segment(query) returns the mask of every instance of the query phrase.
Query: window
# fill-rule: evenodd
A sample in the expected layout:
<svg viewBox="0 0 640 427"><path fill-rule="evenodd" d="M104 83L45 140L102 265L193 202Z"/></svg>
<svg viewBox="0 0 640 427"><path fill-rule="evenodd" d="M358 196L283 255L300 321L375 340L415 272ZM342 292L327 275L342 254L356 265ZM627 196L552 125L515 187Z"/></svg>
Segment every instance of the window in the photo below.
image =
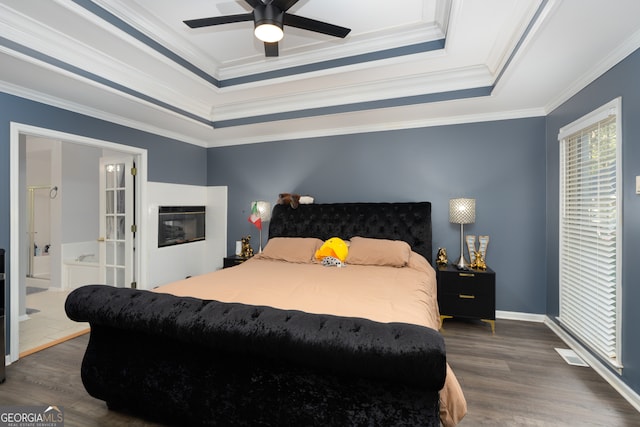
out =
<svg viewBox="0 0 640 427"><path fill-rule="evenodd" d="M620 184L621 168L620 97L586 116L560 129L560 242L559 260L560 274L560 323L585 345L613 367L621 370L621 273L621 203Z"/></svg>

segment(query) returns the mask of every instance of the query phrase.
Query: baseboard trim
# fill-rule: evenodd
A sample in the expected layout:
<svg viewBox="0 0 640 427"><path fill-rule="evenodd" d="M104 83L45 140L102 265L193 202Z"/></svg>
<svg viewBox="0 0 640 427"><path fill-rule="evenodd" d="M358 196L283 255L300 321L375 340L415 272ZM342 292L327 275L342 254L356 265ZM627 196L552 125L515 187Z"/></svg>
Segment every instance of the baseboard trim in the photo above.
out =
<svg viewBox="0 0 640 427"><path fill-rule="evenodd" d="M541 314L537 314L518 312L504 311L496 310L496 319L514 320L534 322L542 323L545 322L546 315Z"/></svg>
<svg viewBox="0 0 640 427"><path fill-rule="evenodd" d="M556 323L547 316L545 316L544 323L577 354L584 360L624 398L637 410L640 412L640 395L638 394L627 385L617 376L603 363L588 351L576 340L566 332Z"/></svg>

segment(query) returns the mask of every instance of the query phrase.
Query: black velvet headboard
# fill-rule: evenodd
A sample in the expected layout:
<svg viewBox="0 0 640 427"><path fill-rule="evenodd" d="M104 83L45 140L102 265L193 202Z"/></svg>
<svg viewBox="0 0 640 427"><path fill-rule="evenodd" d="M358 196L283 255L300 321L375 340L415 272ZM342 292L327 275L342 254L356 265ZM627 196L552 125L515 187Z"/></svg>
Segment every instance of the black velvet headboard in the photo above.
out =
<svg viewBox="0 0 640 427"><path fill-rule="evenodd" d="M299 205L295 210L288 205L275 205L269 225L269 237L314 237L325 240L335 236L347 240L355 236L407 241L414 251L422 255L431 263L432 255L431 202L404 202L402 203L344 203Z"/></svg>

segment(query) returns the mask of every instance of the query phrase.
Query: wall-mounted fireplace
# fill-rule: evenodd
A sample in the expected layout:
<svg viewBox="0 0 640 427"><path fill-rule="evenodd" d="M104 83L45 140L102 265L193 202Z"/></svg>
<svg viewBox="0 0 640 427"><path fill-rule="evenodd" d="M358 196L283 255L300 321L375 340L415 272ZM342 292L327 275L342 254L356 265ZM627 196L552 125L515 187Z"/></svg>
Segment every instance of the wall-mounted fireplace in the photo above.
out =
<svg viewBox="0 0 640 427"><path fill-rule="evenodd" d="M158 247L162 247L187 243L203 240L205 239L205 206L159 206L158 231Z"/></svg>

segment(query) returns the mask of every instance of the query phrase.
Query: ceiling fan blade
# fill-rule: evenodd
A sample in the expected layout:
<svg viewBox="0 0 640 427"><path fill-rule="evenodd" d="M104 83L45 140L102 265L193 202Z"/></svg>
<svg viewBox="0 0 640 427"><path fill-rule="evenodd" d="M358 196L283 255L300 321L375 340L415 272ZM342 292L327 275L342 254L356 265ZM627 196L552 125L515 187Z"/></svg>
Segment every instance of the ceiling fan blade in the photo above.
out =
<svg viewBox="0 0 640 427"><path fill-rule="evenodd" d="M253 13L248 13L244 14L239 14L216 17L204 18L182 21L191 28L198 28L238 22L249 21L253 21Z"/></svg>
<svg viewBox="0 0 640 427"><path fill-rule="evenodd" d="M351 30L347 28L331 24L300 16L297 15L285 14L283 23L286 25L298 28L342 38L344 38Z"/></svg>
<svg viewBox="0 0 640 427"><path fill-rule="evenodd" d="M258 6L264 4L259 0L245 0L245 2L251 6L251 7L255 9Z"/></svg>
<svg viewBox="0 0 640 427"><path fill-rule="evenodd" d="M279 8L281 11L285 12L298 2L300 0L274 0L272 4Z"/></svg>
<svg viewBox="0 0 640 427"><path fill-rule="evenodd" d="M264 44L265 54L266 57L277 57L279 56L278 43L279 42L269 43L265 42Z"/></svg>

